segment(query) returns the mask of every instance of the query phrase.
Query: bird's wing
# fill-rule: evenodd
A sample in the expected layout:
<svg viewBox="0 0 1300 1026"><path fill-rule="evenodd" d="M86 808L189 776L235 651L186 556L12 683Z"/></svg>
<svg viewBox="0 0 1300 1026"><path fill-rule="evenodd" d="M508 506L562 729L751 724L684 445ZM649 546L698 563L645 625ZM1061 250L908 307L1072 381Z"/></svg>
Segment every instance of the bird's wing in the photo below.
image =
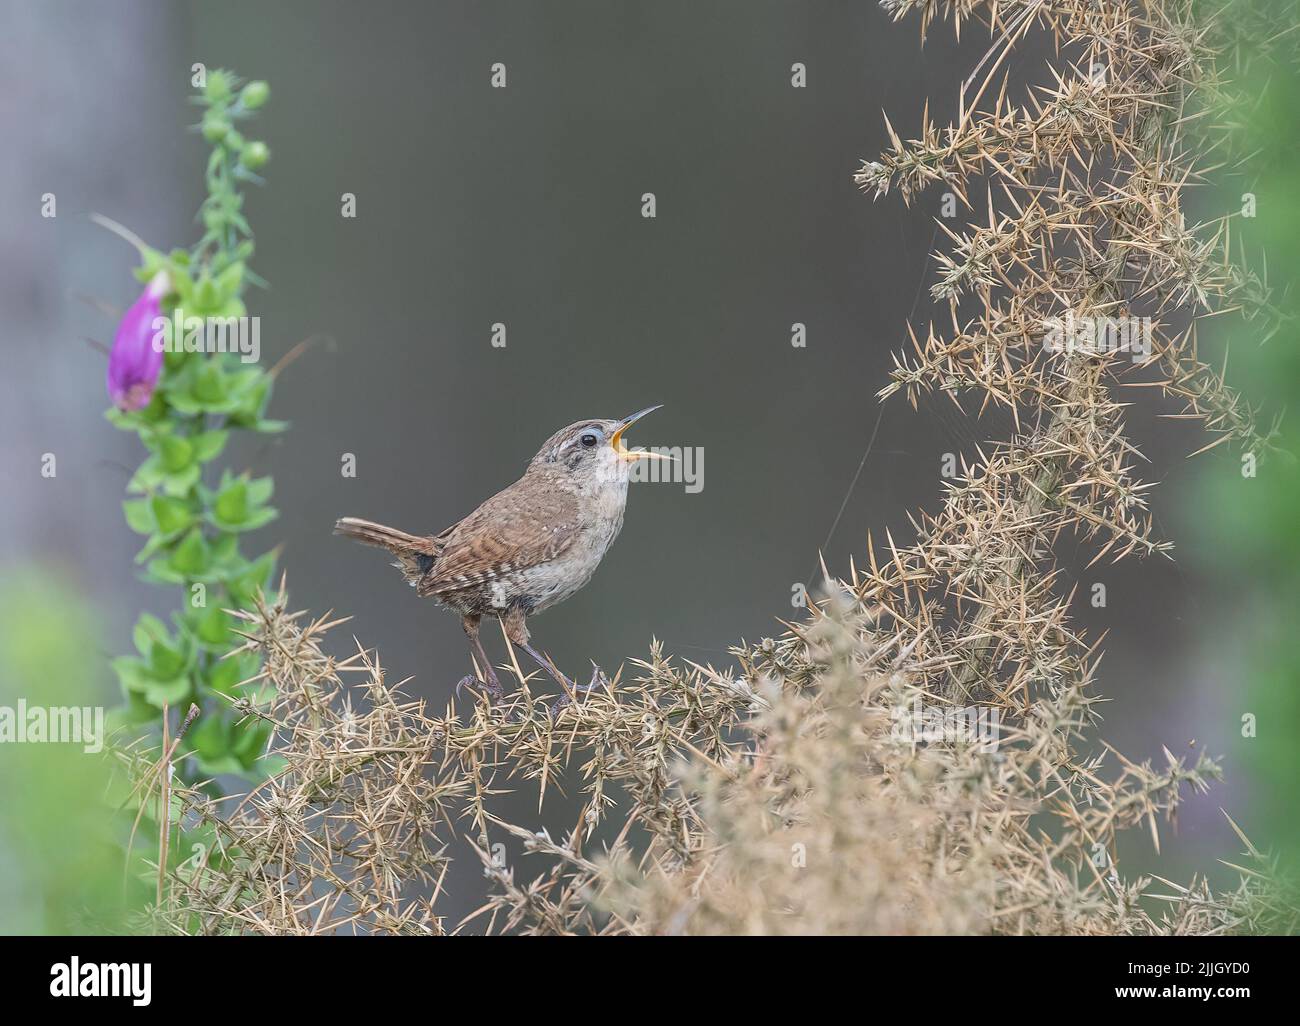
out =
<svg viewBox="0 0 1300 1026"><path fill-rule="evenodd" d="M416 589L424 595L450 592L487 583L509 574L549 561L564 552L572 542L579 528L578 503L575 496L563 490L528 490L522 495L517 483L494 496L440 537L445 543L436 561Z"/></svg>

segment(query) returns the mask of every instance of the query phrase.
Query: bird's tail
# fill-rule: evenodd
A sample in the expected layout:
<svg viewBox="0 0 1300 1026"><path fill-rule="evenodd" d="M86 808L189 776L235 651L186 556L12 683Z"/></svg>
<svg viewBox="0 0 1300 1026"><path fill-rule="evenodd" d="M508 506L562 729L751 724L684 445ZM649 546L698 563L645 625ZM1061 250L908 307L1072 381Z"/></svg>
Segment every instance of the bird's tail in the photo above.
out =
<svg viewBox="0 0 1300 1026"><path fill-rule="evenodd" d="M334 533L355 539L364 543L384 548L396 554L415 553L435 554L434 540L427 536L415 536L399 530L373 522L357 518L343 517L336 522Z"/></svg>
<svg viewBox="0 0 1300 1026"><path fill-rule="evenodd" d="M336 521L334 533L371 545L385 549L398 557L396 565L412 583L428 571L435 561L439 547L435 537L413 535L381 524L357 518L345 517Z"/></svg>

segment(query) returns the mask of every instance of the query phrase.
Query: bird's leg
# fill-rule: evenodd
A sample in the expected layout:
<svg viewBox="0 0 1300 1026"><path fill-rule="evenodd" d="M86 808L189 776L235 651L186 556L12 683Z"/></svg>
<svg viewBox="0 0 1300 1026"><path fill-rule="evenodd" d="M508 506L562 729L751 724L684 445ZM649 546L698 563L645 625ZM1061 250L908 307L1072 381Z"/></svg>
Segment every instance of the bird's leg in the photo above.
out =
<svg viewBox="0 0 1300 1026"><path fill-rule="evenodd" d="M568 692L575 686L558 669L549 658L539 653L529 644L530 634L526 625L526 615L520 607L514 606L501 617L502 626L509 641L527 652L531 658Z"/></svg>
<svg viewBox="0 0 1300 1026"><path fill-rule="evenodd" d="M556 682L567 691L575 689L576 685L571 681L557 668L549 657L536 651L533 647L526 642L519 642L520 645L540 667L550 674Z"/></svg>
<svg viewBox="0 0 1300 1026"><path fill-rule="evenodd" d="M552 716L558 715L559 712L573 703L578 695L593 690L607 682L603 673L593 662L593 672L591 680L587 685L577 685L556 668L549 656L537 652L525 642L520 645L529 655L558 682L565 693L549 708Z"/></svg>
<svg viewBox="0 0 1300 1026"><path fill-rule="evenodd" d="M462 626L470 645L471 651L488 681L484 682L473 676L466 676L457 684L457 694L463 686L473 686L481 683L492 697L500 699L505 692L483 647L479 635L479 618L467 616L462 618Z"/></svg>
<svg viewBox="0 0 1300 1026"><path fill-rule="evenodd" d="M556 666L549 656L539 652L529 644L530 635L526 625L526 615L516 606L501 619L509 642L521 648L560 685L565 694L550 708L553 715L572 703L577 695L592 690L606 682L603 672L594 663L591 682L584 686L579 686L564 675Z"/></svg>
<svg viewBox="0 0 1300 1026"><path fill-rule="evenodd" d="M591 678L588 684L580 686L576 685L571 685L571 691L560 697L550 708L551 715L556 716L561 711L573 703L577 695L589 692L609 684L608 679L601 668L592 661L593 670Z"/></svg>

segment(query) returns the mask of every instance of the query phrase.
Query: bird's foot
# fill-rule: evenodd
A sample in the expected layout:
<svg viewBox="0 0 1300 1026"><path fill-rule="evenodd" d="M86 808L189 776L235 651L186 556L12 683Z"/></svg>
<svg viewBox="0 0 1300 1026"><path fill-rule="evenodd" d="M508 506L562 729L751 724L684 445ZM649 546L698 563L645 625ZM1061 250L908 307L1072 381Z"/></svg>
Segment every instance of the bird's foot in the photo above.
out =
<svg viewBox="0 0 1300 1026"><path fill-rule="evenodd" d="M472 690L479 689L496 701L500 701L505 696L505 690L495 676L490 681L484 681L473 675L466 675L457 683L455 691L457 697L459 697L463 688L467 688Z"/></svg>
<svg viewBox="0 0 1300 1026"><path fill-rule="evenodd" d="M609 681L601 668L593 662L593 670L591 678L588 684L579 686L564 677L567 693L555 702L550 709L552 717L556 716L564 709L573 704L577 696L608 685Z"/></svg>

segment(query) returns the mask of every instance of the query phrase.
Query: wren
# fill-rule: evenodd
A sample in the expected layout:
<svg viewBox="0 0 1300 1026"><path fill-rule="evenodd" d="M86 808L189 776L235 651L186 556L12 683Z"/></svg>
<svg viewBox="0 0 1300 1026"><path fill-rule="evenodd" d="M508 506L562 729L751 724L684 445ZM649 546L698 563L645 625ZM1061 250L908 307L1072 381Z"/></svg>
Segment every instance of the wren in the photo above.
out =
<svg viewBox="0 0 1300 1026"><path fill-rule="evenodd" d="M461 683L480 683L496 698L505 692L479 639L480 621L486 616L499 618L511 643L521 648L566 691L566 704L579 689L548 658L531 647L527 619L573 595L589 581L623 525L631 464L639 459L670 458L659 453L627 449L622 438L630 425L661 406L654 406L619 420L583 420L562 429L547 440L528 465L522 477L487 500L458 523L435 535L416 535L354 517L338 519L334 533L385 549L397 557L395 565L420 596L430 597L459 615L481 678L467 677Z"/></svg>

